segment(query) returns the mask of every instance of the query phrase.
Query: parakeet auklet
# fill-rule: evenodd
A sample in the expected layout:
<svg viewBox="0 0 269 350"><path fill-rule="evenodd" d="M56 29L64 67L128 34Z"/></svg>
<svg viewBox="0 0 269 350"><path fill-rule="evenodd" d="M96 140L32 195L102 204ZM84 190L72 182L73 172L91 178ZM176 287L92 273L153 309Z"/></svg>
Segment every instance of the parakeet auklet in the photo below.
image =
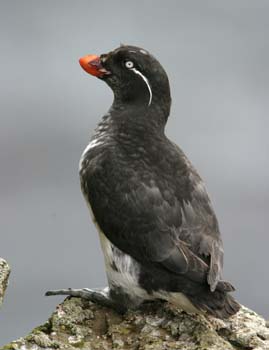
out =
<svg viewBox="0 0 269 350"><path fill-rule="evenodd" d="M89 144L83 152L80 163L80 176L82 190L99 233L102 249L104 254L108 285L106 289L65 289L46 292L47 296L60 294L78 296L121 310L138 308L145 301L161 299L176 305L188 312L205 312L220 318L226 318L236 313L240 306L229 293L235 289L230 283L222 280L223 256L223 247L217 220L203 182L191 163L179 147L166 137L164 130L170 112L171 98L168 78L162 66L149 52L139 47L123 45L113 51L100 56L88 55L80 59L81 66L87 72L106 82L114 92L114 102L99 124Z"/></svg>

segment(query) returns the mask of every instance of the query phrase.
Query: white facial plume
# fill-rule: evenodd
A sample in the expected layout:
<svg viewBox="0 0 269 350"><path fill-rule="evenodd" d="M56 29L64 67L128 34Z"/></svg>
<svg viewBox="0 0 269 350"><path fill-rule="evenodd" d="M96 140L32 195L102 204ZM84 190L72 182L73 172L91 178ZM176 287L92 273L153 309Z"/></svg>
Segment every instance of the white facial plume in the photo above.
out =
<svg viewBox="0 0 269 350"><path fill-rule="evenodd" d="M148 80L139 70L134 67L134 63L131 61L126 61L125 64L126 68L127 68L133 71L133 72L141 77L145 83L148 89L149 93L149 97L148 106L150 106L152 101L152 92L151 87Z"/></svg>

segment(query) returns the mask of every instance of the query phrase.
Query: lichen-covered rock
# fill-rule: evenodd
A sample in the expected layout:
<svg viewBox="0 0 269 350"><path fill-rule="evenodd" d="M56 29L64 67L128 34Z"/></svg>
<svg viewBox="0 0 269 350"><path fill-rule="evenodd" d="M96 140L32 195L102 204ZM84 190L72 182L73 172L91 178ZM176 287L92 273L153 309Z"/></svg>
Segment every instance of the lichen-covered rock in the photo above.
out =
<svg viewBox="0 0 269 350"><path fill-rule="evenodd" d="M109 309L78 298L67 298L63 303L59 305L48 321L44 325L33 330L30 335L6 345L0 349L40 350L61 349L110 350L114 349L121 350L170 350L174 349L187 350L222 350L237 349L246 350L253 349L258 350L269 349L269 330L266 326L266 321L254 312L242 306L238 314L226 321L200 315L189 315L184 312L164 303L149 304L139 311L132 311L122 316Z"/></svg>
<svg viewBox="0 0 269 350"><path fill-rule="evenodd" d="M8 283L8 280L10 272L10 268L6 261L4 259L0 258L0 306L1 306Z"/></svg>

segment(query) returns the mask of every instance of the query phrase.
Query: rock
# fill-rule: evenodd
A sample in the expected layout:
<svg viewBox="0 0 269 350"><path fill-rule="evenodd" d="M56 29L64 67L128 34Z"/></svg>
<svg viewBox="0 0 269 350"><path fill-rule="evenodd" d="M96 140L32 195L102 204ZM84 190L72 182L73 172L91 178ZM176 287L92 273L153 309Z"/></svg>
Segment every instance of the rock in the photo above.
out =
<svg viewBox="0 0 269 350"><path fill-rule="evenodd" d="M23 350L44 350L63 349L74 350L78 349L87 350L173 350L177 349L184 350L229 350L233 349L248 350L269 350L269 332L268 323L260 316L253 311L242 306L240 311L228 320L220 320L209 316L188 314L166 303L157 302L148 304L139 310L129 312L122 316L112 310L79 298L73 298L67 297L63 303L57 306L56 310L45 324L36 328L27 336L12 342L0 348L0 350L14 349ZM6 261L0 258L0 305L7 286L10 269Z"/></svg>
<svg viewBox="0 0 269 350"><path fill-rule="evenodd" d="M4 259L0 258L0 306L1 306L8 283L8 280L10 272L10 268L6 261Z"/></svg>
<svg viewBox="0 0 269 350"><path fill-rule="evenodd" d="M122 316L109 309L78 298L69 297L60 305L45 324L33 330L30 335L13 342L0 349L38 350L65 349L73 350L77 349L92 350L173 350L177 349L184 350L223 350L236 349L247 350L251 349L256 350L269 349L269 330L266 326L266 321L260 316L243 306L237 314L228 320L219 320L212 317L200 315L190 315L165 303L148 304L139 311L131 311Z"/></svg>

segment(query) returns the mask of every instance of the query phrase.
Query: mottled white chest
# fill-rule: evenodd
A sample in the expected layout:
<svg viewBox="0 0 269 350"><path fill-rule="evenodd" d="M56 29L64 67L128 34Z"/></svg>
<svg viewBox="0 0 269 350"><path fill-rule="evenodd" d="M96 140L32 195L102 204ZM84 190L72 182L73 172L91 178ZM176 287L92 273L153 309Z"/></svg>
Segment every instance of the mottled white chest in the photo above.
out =
<svg viewBox="0 0 269 350"><path fill-rule="evenodd" d="M145 290L139 287L138 279L139 279L140 264L134 259L130 255L126 254L113 245L107 238L100 228L94 217L90 204L87 201L90 212L94 223L98 231L102 250L103 252L107 277L110 288L117 287L121 288L124 292L132 297L137 298L147 299L152 298Z"/></svg>
<svg viewBox="0 0 269 350"><path fill-rule="evenodd" d="M89 151L97 146L101 145L103 144L103 140L100 138L101 139L95 138L97 139L94 139L87 145L82 154L79 162L79 171L81 171L83 162L84 161L86 156Z"/></svg>
<svg viewBox="0 0 269 350"><path fill-rule="evenodd" d="M132 295L146 299L149 297L146 291L139 287L139 283L138 283L140 268L140 264L129 255L124 253L112 244L106 237L103 233L99 231L99 235L105 261L106 271L109 283L112 287L114 286L122 288L127 294Z"/></svg>

